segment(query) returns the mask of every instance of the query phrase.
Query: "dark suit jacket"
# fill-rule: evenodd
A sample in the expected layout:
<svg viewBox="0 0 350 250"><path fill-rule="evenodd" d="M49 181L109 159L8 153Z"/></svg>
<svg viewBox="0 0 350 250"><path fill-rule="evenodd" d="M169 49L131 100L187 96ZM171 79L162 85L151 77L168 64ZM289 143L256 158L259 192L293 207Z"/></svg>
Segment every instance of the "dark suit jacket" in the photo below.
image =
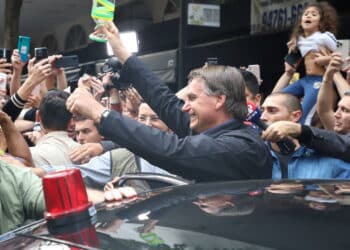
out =
<svg viewBox="0 0 350 250"><path fill-rule="evenodd" d="M170 172L188 179L194 179L198 181L211 181L226 180L271 178L272 170L272 158L267 148L255 130L234 119L228 121L199 135L186 136L190 132L188 115L180 110L184 102L179 99L147 69L143 65L136 57L130 57L124 65L121 79L132 83L135 87L161 118L176 134L166 133L154 128L148 127L133 120L123 116L117 112L111 111L107 117L101 121L100 128L102 134L153 164Z"/></svg>
<svg viewBox="0 0 350 250"><path fill-rule="evenodd" d="M326 156L334 157L350 163L350 134L346 134L344 135L336 133L336 132L312 127L302 126L302 133L299 139L302 144L309 148L313 149L318 152L323 154Z"/></svg>

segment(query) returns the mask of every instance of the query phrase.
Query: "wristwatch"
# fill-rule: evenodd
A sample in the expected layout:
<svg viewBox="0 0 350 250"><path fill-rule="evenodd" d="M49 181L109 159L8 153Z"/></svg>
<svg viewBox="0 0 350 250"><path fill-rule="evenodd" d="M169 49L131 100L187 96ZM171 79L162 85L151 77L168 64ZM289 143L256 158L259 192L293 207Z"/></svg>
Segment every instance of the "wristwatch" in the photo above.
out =
<svg viewBox="0 0 350 250"><path fill-rule="evenodd" d="M33 131L41 131L42 127L41 129L41 126L39 122L35 122L33 127Z"/></svg>
<svg viewBox="0 0 350 250"><path fill-rule="evenodd" d="M101 113L100 123L102 123L107 117L111 111L112 110L106 109Z"/></svg>

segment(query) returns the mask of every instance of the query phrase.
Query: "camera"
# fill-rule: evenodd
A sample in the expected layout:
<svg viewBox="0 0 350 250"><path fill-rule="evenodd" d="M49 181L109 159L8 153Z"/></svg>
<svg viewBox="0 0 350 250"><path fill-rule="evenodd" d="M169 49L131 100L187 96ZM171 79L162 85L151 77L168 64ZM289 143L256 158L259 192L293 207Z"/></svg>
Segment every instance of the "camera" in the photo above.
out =
<svg viewBox="0 0 350 250"><path fill-rule="evenodd" d="M120 74L122 69L122 65L118 59L117 57L110 57L101 68L101 73L113 73L112 77L111 78L111 82L106 85L105 87L106 91L108 91L113 88L115 88L119 90L125 90L131 87L131 84L123 82L120 81Z"/></svg>

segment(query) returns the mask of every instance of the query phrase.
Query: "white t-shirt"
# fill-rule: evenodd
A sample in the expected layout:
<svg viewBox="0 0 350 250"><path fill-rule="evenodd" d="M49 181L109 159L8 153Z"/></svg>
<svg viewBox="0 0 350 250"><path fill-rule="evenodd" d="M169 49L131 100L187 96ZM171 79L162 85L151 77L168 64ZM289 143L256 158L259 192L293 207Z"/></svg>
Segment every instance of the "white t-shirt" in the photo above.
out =
<svg viewBox="0 0 350 250"><path fill-rule="evenodd" d="M307 37L299 36L298 40L297 45L303 57L311 51L319 51L320 47L324 47L328 49L333 52L336 50L337 46L337 41L334 35L330 32L326 32L322 33L318 31Z"/></svg>
<svg viewBox="0 0 350 250"><path fill-rule="evenodd" d="M37 168L46 165L52 165L50 166L61 165L72 164L69 155L69 153L74 149L81 145L69 137L67 131L52 131L41 137L35 146L30 148L34 164Z"/></svg>

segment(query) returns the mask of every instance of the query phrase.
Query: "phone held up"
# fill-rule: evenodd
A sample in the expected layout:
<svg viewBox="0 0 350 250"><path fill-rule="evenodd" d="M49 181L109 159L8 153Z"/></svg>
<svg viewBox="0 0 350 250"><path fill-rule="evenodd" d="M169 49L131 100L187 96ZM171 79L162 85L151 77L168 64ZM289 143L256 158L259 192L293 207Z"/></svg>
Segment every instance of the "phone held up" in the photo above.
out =
<svg viewBox="0 0 350 250"><path fill-rule="evenodd" d="M38 47L40 48L35 48L34 51L35 59L36 57L35 63L36 63L44 59L48 58L48 49L45 47Z"/></svg>
<svg viewBox="0 0 350 250"><path fill-rule="evenodd" d="M10 63L11 61L11 50L6 48L0 48L0 59L3 58L5 58L7 63Z"/></svg>
<svg viewBox="0 0 350 250"><path fill-rule="evenodd" d="M4 58L6 59L6 63L10 63L11 61L11 50L4 48L0 48L0 59ZM8 77L6 73L4 73L0 72L0 90L6 90L6 88Z"/></svg>
<svg viewBox="0 0 350 250"><path fill-rule="evenodd" d="M261 74L260 65L258 64L252 64L247 66L247 71L252 72L250 73L254 74L258 81L259 85L261 84Z"/></svg>
<svg viewBox="0 0 350 250"><path fill-rule="evenodd" d="M338 52L341 56L341 58L343 62L341 66L341 70L343 71L347 70L347 69L350 65L349 57L350 49L350 40L348 39L345 39L341 40L337 40L337 47L336 52Z"/></svg>
<svg viewBox="0 0 350 250"><path fill-rule="evenodd" d="M58 59L54 62L54 67L59 68L74 67L78 67L79 65L79 59L77 55L72 55L70 56L64 56Z"/></svg>
<svg viewBox="0 0 350 250"><path fill-rule="evenodd" d="M20 55L20 60L23 62L28 62L29 58L28 56L30 49L30 44L31 38L26 36L19 36L18 39L18 43L17 47Z"/></svg>
<svg viewBox="0 0 350 250"><path fill-rule="evenodd" d="M293 67L294 67L301 61L302 57L302 56L299 50L295 51L297 52L292 52L287 54L284 59L286 63L287 63Z"/></svg>

